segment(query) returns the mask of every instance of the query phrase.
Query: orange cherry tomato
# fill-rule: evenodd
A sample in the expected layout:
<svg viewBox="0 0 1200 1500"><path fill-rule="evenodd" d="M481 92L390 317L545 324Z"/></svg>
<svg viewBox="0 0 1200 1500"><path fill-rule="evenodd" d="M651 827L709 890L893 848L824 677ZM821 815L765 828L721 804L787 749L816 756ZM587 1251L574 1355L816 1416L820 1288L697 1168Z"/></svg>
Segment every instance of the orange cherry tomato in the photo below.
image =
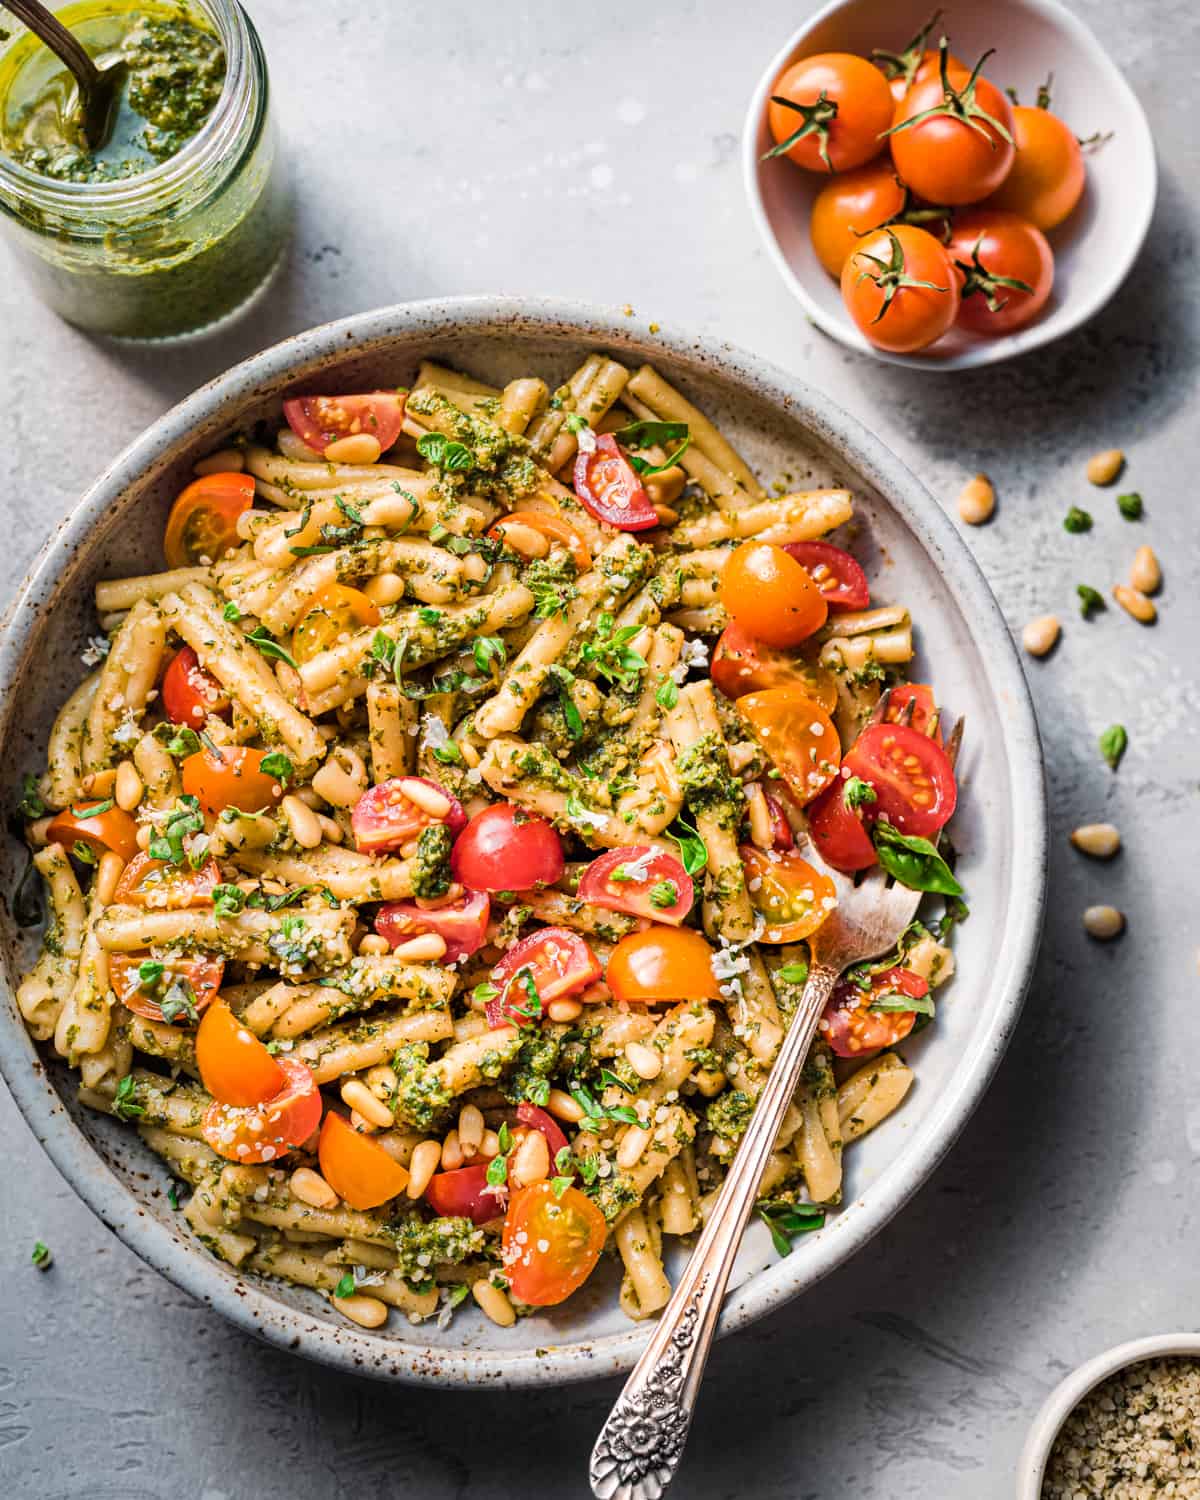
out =
<svg viewBox="0 0 1200 1500"><path fill-rule="evenodd" d="M108 851L116 852L126 861L132 860L139 852L137 841L137 825L131 816L115 805L111 798L99 799L85 799L70 805L54 816L47 830L47 843L59 843L70 853L77 844L82 844L98 855Z"/></svg>
<svg viewBox="0 0 1200 1500"><path fill-rule="evenodd" d="M340 584L332 584L321 590L313 597L293 631L291 653L297 662L308 661L359 629L378 625L380 618L379 610L366 594L355 588Z"/></svg>
<svg viewBox="0 0 1200 1500"><path fill-rule="evenodd" d="M931 234L915 226L901 224L878 230L861 241L857 250L848 258L842 270L841 291L845 307L862 334L876 347L894 353L914 352L929 346L954 324L960 305L959 277L944 246Z"/></svg>
<svg viewBox="0 0 1200 1500"><path fill-rule="evenodd" d="M956 215L947 249L961 281L961 302L957 319L959 326L981 334L994 336L1013 332L1033 321L1041 312L1051 293L1054 277L1054 256L1044 234L1033 224L1015 214L993 210L989 207ZM1011 281L1023 283L1023 287L1006 284Z"/></svg>
<svg viewBox="0 0 1200 1500"><path fill-rule="evenodd" d="M375 436L383 452L396 442L401 430L407 391L378 390L346 396L309 396L290 398L283 402L284 416L293 431L310 448L322 454L331 443L345 437L364 434Z"/></svg>
<svg viewBox="0 0 1200 1500"><path fill-rule="evenodd" d="M889 137L892 157L901 180L916 194L930 203L956 206L979 201L996 191L1007 178L1015 157L1013 111L1008 98L983 76L950 76L948 89L937 72L907 92L897 108L895 125Z"/></svg>
<svg viewBox="0 0 1200 1500"><path fill-rule="evenodd" d="M942 745L943 741L934 694L931 685L907 683L895 686L890 690L883 717L885 722L897 723L906 722L919 733L933 738L938 745Z"/></svg>
<svg viewBox="0 0 1200 1500"><path fill-rule="evenodd" d="M218 747L216 753L207 746L182 762L182 782L184 793L196 797L205 812L214 815L231 806L252 813L277 805L283 794L283 788L277 778L260 768L268 753L253 748L231 745Z"/></svg>
<svg viewBox="0 0 1200 1500"><path fill-rule="evenodd" d="M1061 224L1076 207L1086 184L1086 168L1083 154L1075 134L1061 119L1040 107L1016 106L1013 110L1016 153L1012 168L1004 182L988 201L988 206L1019 214L1045 233Z"/></svg>
<svg viewBox="0 0 1200 1500"><path fill-rule="evenodd" d="M516 522L529 527L554 542L559 541L569 550L579 573L590 570L592 563L591 555L582 536L567 520L560 516L540 511L525 510L515 512L494 524L488 533L489 538L503 541L506 524Z"/></svg>
<svg viewBox="0 0 1200 1500"><path fill-rule="evenodd" d="M583 1284L595 1268L606 1240L607 1226L603 1213L591 1199L573 1185L557 1196L550 1182L541 1182L514 1192L506 1215L502 1240L502 1261L513 1297L528 1305L549 1306L561 1303Z"/></svg>
<svg viewBox="0 0 1200 1500"><path fill-rule="evenodd" d="M791 943L807 937L821 926L836 904L836 887L830 878L817 870L793 850L762 851L751 845L743 845L740 850L752 906L763 918L765 927L758 940L771 943Z"/></svg>
<svg viewBox="0 0 1200 1500"><path fill-rule="evenodd" d="M356 1130L343 1116L331 1110L325 1116L320 1133L318 1153L322 1174L337 1194L354 1209L365 1210L376 1207L403 1192L409 1181L409 1172L374 1140Z"/></svg>
<svg viewBox="0 0 1200 1500"><path fill-rule="evenodd" d="M311 1071L301 1062L281 1056L279 1064L283 1084L277 1093L265 1102L253 1106L241 1107L214 1101L205 1114L202 1126L203 1139L222 1157L244 1164L274 1162L309 1139L321 1120L322 1098Z"/></svg>
<svg viewBox="0 0 1200 1500"><path fill-rule="evenodd" d="M783 687L751 694L737 699L736 706L767 756L782 774L793 794L802 805L812 800L836 777L840 762L840 741L828 714L817 704L794 688Z"/></svg>
<svg viewBox="0 0 1200 1500"><path fill-rule="evenodd" d="M789 65L776 81L768 108L768 126L777 146L771 154L785 155L804 169L829 173L858 167L878 156L884 145L883 137L892 123L894 103L887 80L869 60L852 54L831 52L803 58Z"/></svg>
<svg viewBox="0 0 1200 1500"><path fill-rule="evenodd" d="M231 700L215 677L200 666L196 652L186 644L174 656L168 666L162 682L161 691L163 707L171 721L199 730L210 715L228 718L231 712Z"/></svg>
<svg viewBox="0 0 1200 1500"><path fill-rule="evenodd" d="M216 859L210 859L197 871L187 864L175 865L153 858L148 853L140 852L127 865L115 889L115 901L161 910L176 910L212 904L214 887L222 880Z"/></svg>
<svg viewBox="0 0 1200 1500"><path fill-rule="evenodd" d="M699 933L689 928L670 928L656 925L621 939L611 953L606 971L606 981L616 1001L645 1003L676 1002L686 999L721 999L720 989L712 967L713 949Z"/></svg>
<svg viewBox="0 0 1200 1500"><path fill-rule="evenodd" d="M775 647L794 647L824 625L829 608L819 588L803 567L782 548L766 542L746 541L734 550L721 573L719 599L731 619L757 639Z"/></svg>
<svg viewBox="0 0 1200 1500"><path fill-rule="evenodd" d="M776 650L755 639L737 623L729 623L719 639L710 663L710 677L718 690L732 700L753 692L776 687L796 687L831 714L837 703L837 680L828 670L793 653Z"/></svg>
<svg viewBox="0 0 1200 1500"><path fill-rule="evenodd" d="M190 987L197 1013L203 1013L218 993L224 972L224 959L203 955L190 959L171 957L158 961L148 952L138 953L113 953L109 955L109 982L118 999L132 1012L151 1021L164 1022L162 1003L174 982L183 981ZM151 982L144 983L140 972L142 963L161 962L163 973ZM166 1024L181 1024L177 1019Z"/></svg>
<svg viewBox="0 0 1200 1500"><path fill-rule="evenodd" d="M205 1087L220 1103L243 1107L264 1103L279 1093L286 1081L279 1062L237 1019L224 1001L219 1000L207 1009L198 1030L196 1041L196 1062Z"/></svg>
<svg viewBox="0 0 1200 1500"><path fill-rule="evenodd" d="M201 477L189 484L176 499L169 516L164 541L164 551L169 568L194 566L205 560L215 562L240 544L236 521L251 507L255 492L254 479L248 474L230 472Z"/></svg>
<svg viewBox="0 0 1200 1500"><path fill-rule="evenodd" d="M905 209L907 194L890 160L884 159L836 176L821 189L814 202L810 222L810 234L814 250L824 269L833 277L839 277L846 260L863 235L896 217Z"/></svg>

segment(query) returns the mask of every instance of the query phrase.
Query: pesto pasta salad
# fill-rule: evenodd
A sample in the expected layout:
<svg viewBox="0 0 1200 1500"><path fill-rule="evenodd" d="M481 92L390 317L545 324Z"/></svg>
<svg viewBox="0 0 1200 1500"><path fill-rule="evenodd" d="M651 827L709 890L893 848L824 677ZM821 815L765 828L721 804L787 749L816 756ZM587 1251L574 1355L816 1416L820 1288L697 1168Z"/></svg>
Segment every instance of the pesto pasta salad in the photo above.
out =
<svg viewBox="0 0 1200 1500"><path fill-rule="evenodd" d="M25 831L49 908L40 955L18 989L27 1028L78 1072L81 1101L128 1122L167 1165L170 1198L206 1247L233 1265L314 1288L361 1326L382 1326L390 1309L445 1319L469 1294L497 1324L571 1297L609 1251L624 1265L619 1302L631 1319L653 1315L669 1298L663 1244L694 1232L710 1208L804 988L809 938L838 903L830 870L885 869L938 899L889 956L849 972L835 991L761 1185L759 1208L781 1253L840 1201L843 1149L899 1105L914 1076L894 1047L935 1013L930 991L954 969L945 936L966 907L936 839L956 806L953 754L932 688L903 681L914 647L907 609L873 602L862 566L827 535L852 520L849 491L769 492L718 430L658 373L594 354L557 390L533 374L497 389L434 363L421 364L411 389L287 399L280 428L243 433L201 463L169 512L163 572L99 582L90 670L56 717L42 774L25 777Z"/></svg>

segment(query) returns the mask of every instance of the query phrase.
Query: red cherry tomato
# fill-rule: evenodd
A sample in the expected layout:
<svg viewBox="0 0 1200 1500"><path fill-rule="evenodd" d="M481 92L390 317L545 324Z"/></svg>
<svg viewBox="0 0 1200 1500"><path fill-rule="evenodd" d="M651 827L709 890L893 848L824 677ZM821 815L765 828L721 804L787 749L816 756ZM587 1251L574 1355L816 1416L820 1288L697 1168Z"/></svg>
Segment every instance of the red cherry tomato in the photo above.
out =
<svg viewBox="0 0 1200 1500"><path fill-rule="evenodd" d="M1057 227L1071 214L1083 193L1086 181L1086 169L1083 154L1075 134L1061 119L1040 107L1015 106L1013 110L1016 153L1011 171L996 193L988 201L988 207L1016 213L1044 232Z"/></svg>
<svg viewBox="0 0 1200 1500"><path fill-rule="evenodd" d="M807 812L810 836L817 851L825 862L834 869L847 873L869 868L876 863L876 851L859 812L847 806L844 799L845 782L840 776L808 805Z"/></svg>
<svg viewBox="0 0 1200 1500"><path fill-rule="evenodd" d="M196 797L205 812L215 816L228 806L252 813L276 806L282 798L283 788L278 778L260 769L268 753L249 747L226 745L211 749L207 746L182 762L182 783L185 794Z"/></svg>
<svg viewBox="0 0 1200 1500"><path fill-rule="evenodd" d="M322 1175L342 1200L357 1210L363 1211L374 1208L394 1198L407 1187L409 1172L374 1140L358 1131L339 1113L330 1109L322 1123L318 1146L318 1154Z"/></svg>
<svg viewBox="0 0 1200 1500"><path fill-rule="evenodd" d="M843 267L841 283L842 300L857 328L873 345L888 352L903 353L919 351L936 341L953 325L960 305L959 278L945 249L933 235L915 226L901 224L883 228L864 238Z"/></svg>
<svg viewBox="0 0 1200 1500"><path fill-rule="evenodd" d="M573 477L575 493L588 511L599 520L622 530L637 531L656 526L660 523L644 486L611 434L603 434L595 439L593 451L580 450L576 458Z"/></svg>
<svg viewBox="0 0 1200 1500"><path fill-rule="evenodd" d="M205 1088L221 1103L241 1107L262 1104L274 1099L287 1084L282 1069L283 1058L276 1059L238 1020L225 1002L219 1000L206 1011L196 1035L196 1062Z"/></svg>
<svg viewBox="0 0 1200 1500"><path fill-rule="evenodd" d="M681 863L670 855L655 852L649 845L635 845L607 851L591 862L580 880L577 896L585 904L622 912L678 926L691 910L694 897L693 882Z"/></svg>
<svg viewBox="0 0 1200 1500"><path fill-rule="evenodd" d="M904 683L890 689L884 715L884 722L896 723L907 722L920 734L933 738L938 745L942 745L943 739L932 688L928 685Z"/></svg>
<svg viewBox="0 0 1200 1500"><path fill-rule="evenodd" d="M893 161L902 180L913 192L930 203L958 206L986 198L1001 186L1012 167L1015 155L1013 111L1008 98L987 79L976 75L973 84L960 76L950 76L948 90L938 74L910 88L896 110L896 125L889 138Z"/></svg>
<svg viewBox="0 0 1200 1500"><path fill-rule="evenodd" d="M840 758L840 741L829 715L803 693L793 688L776 688L738 698L736 705L762 749L782 775L792 793L803 806L811 801L837 776Z"/></svg>
<svg viewBox="0 0 1200 1500"><path fill-rule="evenodd" d="M435 1173L429 1182L424 1196L437 1215L445 1217L466 1217L477 1225L483 1225L498 1218L503 1212L504 1187L491 1187L487 1181L487 1163L480 1163L457 1169Z"/></svg>
<svg viewBox="0 0 1200 1500"><path fill-rule="evenodd" d="M163 707L171 721L196 729L201 728L209 715L229 719L231 712L231 701L217 680L201 666L194 650L185 644L175 655L168 666L162 682L161 690Z"/></svg>
<svg viewBox="0 0 1200 1500"><path fill-rule="evenodd" d="M432 780L420 777L400 777L389 779L368 789L354 806L351 816L352 829L359 852L380 853L395 850L414 839L427 827L435 823L444 823L453 836L466 826L466 814L458 800Z"/></svg>
<svg viewBox="0 0 1200 1500"><path fill-rule="evenodd" d="M821 190L814 201L810 222L810 234L815 252L826 272L838 279L849 254L856 248L861 236L893 219L904 210L907 194L887 158L835 176Z"/></svg>
<svg viewBox="0 0 1200 1500"><path fill-rule="evenodd" d="M69 806L55 815L47 830L47 843L59 843L70 853L77 844L82 844L99 856L107 851L118 853L126 862L134 859L139 852L137 841L137 826L132 817L107 799L84 799Z"/></svg>
<svg viewBox="0 0 1200 1500"><path fill-rule="evenodd" d="M384 452L394 444L400 434L404 411L405 392L379 390L374 392L347 396L316 396L292 398L283 402L284 416L292 430L308 446L321 454L332 443L342 438L362 434L374 436Z"/></svg>
<svg viewBox="0 0 1200 1500"><path fill-rule="evenodd" d="M607 1237L607 1225L601 1210L577 1188L569 1187L559 1197L548 1180L520 1189L512 1195L505 1221L502 1242L502 1261L513 1297L527 1305L546 1306L560 1304L584 1283L595 1268Z"/></svg>
<svg viewBox="0 0 1200 1500"><path fill-rule="evenodd" d="M819 589L803 567L781 547L765 542L748 541L735 548L722 570L718 597L731 619L757 639L775 647L793 647L810 636L825 623L828 607Z"/></svg>
<svg viewBox="0 0 1200 1500"><path fill-rule="evenodd" d="M278 1063L283 1083L276 1094L264 1102L250 1106L236 1106L216 1101L207 1110L201 1128L205 1140L219 1156L244 1164L264 1163L277 1160L310 1138L321 1120L322 1098L311 1071L301 1062L281 1056Z"/></svg>
<svg viewBox="0 0 1200 1500"><path fill-rule="evenodd" d="M876 724L865 729L846 755L845 764L851 773L872 785L878 799L866 807L870 817L883 816L902 832L926 838L941 829L953 814L957 797L954 773L945 751L931 739L906 725Z"/></svg>
<svg viewBox="0 0 1200 1500"><path fill-rule="evenodd" d="M203 1013L219 991L224 969L224 960L204 955L189 959L171 957L161 960L163 966L162 975L149 986L143 985L139 971L142 964L153 958L149 951L141 953L113 953L109 955L109 983L118 999L133 1013L152 1021L163 1022L161 1003L174 981L184 981L191 987L197 1013ZM165 1024L179 1025L181 1021L175 1020Z"/></svg>
<svg viewBox="0 0 1200 1500"><path fill-rule="evenodd" d="M551 885L561 877L565 863L561 840L552 826L543 819L506 803L497 803L473 816L455 842L451 857L451 868L455 880L471 889L492 892L508 890L520 891Z"/></svg>
<svg viewBox="0 0 1200 1500"><path fill-rule="evenodd" d="M204 562L216 562L241 543L236 529L239 517L251 507L255 493L254 478L247 474L230 472L201 477L189 484L176 499L169 516L164 538L164 552L169 568L191 567Z"/></svg>
<svg viewBox="0 0 1200 1500"><path fill-rule="evenodd" d="M894 103L887 80L867 59L853 54L832 52L805 57L789 65L776 81L768 108L768 126L777 145L771 154L784 154L804 169L828 173L845 171L871 161L883 148L885 134L892 122Z"/></svg>
<svg viewBox="0 0 1200 1500"><path fill-rule="evenodd" d="M989 336L1010 333L1030 323L1040 314L1050 296L1054 279L1054 257L1048 242L1039 228L1014 214L983 208L955 217L947 249L961 280L961 301L957 320L960 327ZM1005 284L1010 281L1022 282L1029 290Z"/></svg>
<svg viewBox="0 0 1200 1500"><path fill-rule="evenodd" d="M716 1000L722 998L713 968L713 950L704 938L692 929L655 926L621 939L613 950L608 962L606 980L617 1002L657 1003L694 999Z"/></svg>
<svg viewBox="0 0 1200 1500"><path fill-rule="evenodd" d="M554 1117L539 1107L527 1101L523 1101L517 1105L517 1119L523 1125L538 1131L545 1137L549 1151L551 1163L555 1163L560 1151L567 1148L569 1144L565 1134Z"/></svg>
<svg viewBox="0 0 1200 1500"><path fill-rule="evenodd" d="M807 937L819 928L836 905L836 887L831 879L817 870L796 852L762 851L751 845L743 845L740 851L752 905L765 924L759 941L773 943L791 943Z"/></svg>
<svg viewBox="0 0 1200 1500"><path fill-rule="evenodd" d="M454 963L477 952L484 942L490 914L490 898L482 892L466 891L458 901L434 908L425 908L414 902L400 901L385 903L378 911L374 924L376 932L385 937L393 949L414 936L430 933L440 935L446 942L445 963Z"/></svg>
<svg viewBox="0 0 1200 1500"><path fill-rule="evenodd" d="M712 655L710 673L713 683L727 698L734 700L747 694L779 687L796 688L831 714L837 703L837 684L833 674L824 668L793 653L775 649L756 639L739 624L731 622L723 632Z"/></svg>
<svg viewBox="0 0 1200 1500"><path fill-rule="evenodd" d="M928 982L923 978L901 967L894 967L872 977L870 991L864 991L846 979L838 983L823 1014L818 1030L834 1051L840 1057L856 1057L894 1045L911 1033L916 1016L914 1011L872 1010L872 1006L893 997L922 998L928 993Z"/></svg>
<svg viewBox="0 0 1200 1500"><path fill-rule="evenodd" d="M487 1004L488 1019L492 1029L508 1026L528 1027L541 1021L546 1006L556 999L563 998L585 988L601 977L601 965L582 937L563 927L547 927L530 934L509 948L490 974L500 993Z"/></svg>
<svg viewBox="0 0 1200 1500"><path fill-rule="evenodd" d="M785 544L783 550L799 562L817 586L830 612L866 609L870 601L868 581L862 568L848 552L827 542L817 540Z"/></svg>
<svg viewBox="0 0 1200 1500"><path fill-rule="evenodd" d="M770 792L764 790L763 795L770 816L773 847L777 850L789 850L793 848L795 841L793 832L782 803Z"/></svg>
<svg viewBox="0 0 1200 1500"><path fill-rule="evenodd" d="M213 904L212 892L221 879L220 869L216 859L210 859L198 870L193 870L188 864L174 865L140 852L123 871L114 893L114 899L119 903L129 903L157 910L176 910Z"/></svg>

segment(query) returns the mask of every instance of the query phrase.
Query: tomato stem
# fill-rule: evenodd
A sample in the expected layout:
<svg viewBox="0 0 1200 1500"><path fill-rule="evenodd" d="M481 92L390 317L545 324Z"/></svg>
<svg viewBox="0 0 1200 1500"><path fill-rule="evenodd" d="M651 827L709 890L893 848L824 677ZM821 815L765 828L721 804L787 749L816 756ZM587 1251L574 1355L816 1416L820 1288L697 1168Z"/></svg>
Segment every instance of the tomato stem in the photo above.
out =
<svg viewBox="0 0 1200 1500"><path fill-rule="evenodd" d="M951 85L948 75L948 39L943 36L939 44L939 71L944 96L942 102L890 127L883 135L888 136L904 131L937 116L944 116L961 121L990 141L992 149L996 149L996 142L991 139L985 126L990 126L1009 146L1015 143L1006 126L979 105L976 96L977 83L983 64L995 52L994 48L988 49L979 58L962 88L957 90Z"/></svg>
<svg viewBox="0 0 1200 1500"><path fill-rule="evenodd" d="M989 312L996 313L1007 305L1008 298L998 297L998 288L1020 291L1032 295L1035 288L1021 279L989 272L980 259L981 234L973 246L971 262L956 259L955 264L964 274L965 280L960 292L963 299L978 293L984 295Z"/></svg>
<svg viewBox="0 0 1200 1500"><path fill-rule="evenodd" d="M880 64L885 75L890 80L903 77L906 89L911 86L923 58L928 37L944 14L940 7L899 53L891 53L883 49L873 49L870 55L872 59Z"/></svg>
<svg viewBox="0 0 1200 1500"><path fill-rule="evenodd" d="M771 96L771 102L796 112L802 116L802 123L791 135L763 155L764 160L784 155L801 140L813 134L818 137L818 153L832 174L834 169L828 153L829 126L836 119L838 111L837 101L828 99L826 91L822 90L814 104L801 104L780 96Z"/></svg>
<svg viewBox="0 0 1200 1500"><path fill-rule="evenodd" d="M879 269L878 275L866 269L859 274L858 283L868 278L884 292L884 299L879 311L871 322L878 323L886 313L898 291L903 287L918 287L945 293L948 288L929 281L910 277L905 274L905 260L903 248L897 235L889 228L884 227L892 245L891 256L887 262L864 251L857 252L857 258L869 261Z"/></svg>

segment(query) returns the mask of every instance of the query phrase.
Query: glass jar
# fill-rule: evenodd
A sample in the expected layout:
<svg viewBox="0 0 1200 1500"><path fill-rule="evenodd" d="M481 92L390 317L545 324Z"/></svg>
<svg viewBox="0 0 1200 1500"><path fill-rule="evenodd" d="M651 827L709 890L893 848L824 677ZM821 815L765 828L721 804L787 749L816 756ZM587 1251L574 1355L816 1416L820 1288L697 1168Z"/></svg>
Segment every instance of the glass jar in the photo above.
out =
<svg viewBox="0 0 1200 1500"><path fill-rule="evenodd" d="M166 161L142 174L96 183L52 180L0 153L0 229L39 296L63 318L89 331L135 339L158 339L203 330L235 311L265 282L279 262L290 226L290 202L269 110L267 68L257 33L236 0L192 0L192 9L220 36L227 71L219 100L197 133ZM59 17L70 25L72 5Z"/></svg>

